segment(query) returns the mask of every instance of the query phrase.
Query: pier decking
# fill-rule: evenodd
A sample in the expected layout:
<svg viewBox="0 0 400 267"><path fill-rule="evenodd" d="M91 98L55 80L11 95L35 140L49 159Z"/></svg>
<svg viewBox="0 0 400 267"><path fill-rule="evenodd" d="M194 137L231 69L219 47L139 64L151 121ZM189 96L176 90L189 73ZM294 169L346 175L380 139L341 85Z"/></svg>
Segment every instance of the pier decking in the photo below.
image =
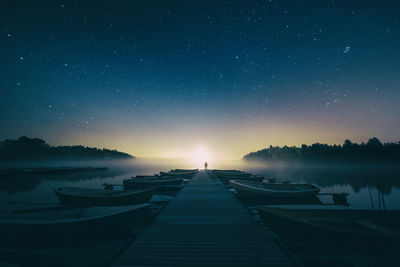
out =
<svg viewBox="0 0 400 267"><path fill-rule="evenodd" d="M120 256L115 262L113 267L133 266L246 266L292 266L291 262L268 235L254 222L248 212L241 204L225 187L221 182L206 171L201 171L195 176L155 219Z"/></svg>

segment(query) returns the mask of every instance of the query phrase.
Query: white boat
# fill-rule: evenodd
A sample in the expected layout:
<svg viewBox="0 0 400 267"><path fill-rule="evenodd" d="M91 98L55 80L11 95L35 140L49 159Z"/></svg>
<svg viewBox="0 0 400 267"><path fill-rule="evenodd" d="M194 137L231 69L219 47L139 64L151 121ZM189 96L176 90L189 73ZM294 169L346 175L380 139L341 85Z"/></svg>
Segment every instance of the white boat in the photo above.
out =
<svg viewBox="0 0 400 267"><path fill-rule="evenodd" d="M143 189L139 190L128 190L130 191L112 190L96 189L88 188L66 187L58 188L53 190L57 196L63 204L93 205L94 206L109 206L128 205L144 203L148 201L156 191L156 188Z"/></svg>
<svg viewBox="0 0 400 267"><path fill-rule="evenodd" d="M319 188L313 185L309 184L271 184L259 182L254 182L238 180L230 180L230 185L240 193L251 195L257 195L269 197L292 198L297 198L312 197L316 195L320 190Z"/></svg>

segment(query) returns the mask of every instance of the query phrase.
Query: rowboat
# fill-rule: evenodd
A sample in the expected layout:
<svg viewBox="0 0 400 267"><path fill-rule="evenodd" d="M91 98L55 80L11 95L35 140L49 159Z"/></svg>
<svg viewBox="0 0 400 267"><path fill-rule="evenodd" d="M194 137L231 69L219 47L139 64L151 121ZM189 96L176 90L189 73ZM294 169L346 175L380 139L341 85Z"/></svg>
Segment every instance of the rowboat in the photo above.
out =
<svg viewBox="0 0 400 267"><path fill-rule="evenodd" d="M353 210L346 207L314 205L272 205L257 207L262 218L267 225L274 231L279 234L282 238L299 242L322 244L329 246L340 247L345 246L355 250L372 250L376 245L381 252L383 249L379 246L390 245L397 249L400 244L400 211Z"/></svg>
<svg viewBox="0 0 400 267"><path fill-rule="evenodd" d="M245 177L227 176L222 176L224 177L219 176L218 178L220 179L222 183L227 184L231 183L230 182L230 180L239 180L244 181L257 182L261 182L265 179L264 178L263 176L253 176Z"/></svg>
<svg viewBox="0 0 400 267"><path fill-rule="evenodd" d="M32 242L37 243L45 240L56 241L72 240L89 237L100 238L129 233L132 227L133 222L143 220L147 211L148 204L140 204L142 205L105 207L88 207L56 206L44 208L14 211L0 214L0 236L2 240L16 241L21 239L25 242Z"/></svg>
<svg viewBox="0 0 400 267"><path fill-rule="evenodd" d="M241 171L225 171L227 172L223 171L225 172L217 171L212 172L217 175L238 175L245 174L245 172Z"/></svg>
<svg viewBox="0 0 400 267"><path fill-rule="evenodd" d="M161 176L157 174L153 175L140 175L132 176L131 179L144 179L142 178L147 179L161 179L176 178L176 176L171 175L165 176Z"/></svg>
<svg viewBox="0 0 400 267"><path fill-rule="evenodd" d="M219 178L225 178L238 179L250 177L254 176L250 173L246 173L242 172L243 173L216 173L216 176Z"/></svg>
<svg viewBox="0 0 400 267"><path fill-rule="evenodd" d="M312 197L316 195L320 190L319 188L313 185L309 184L271 184L259 182L246 181L242 180L230 180L230 185L239 192L243 194L254 195L259 195L269 197L294 198Z"/></svg>
<svg viewBox="0 0 400 267"><path fill-rule="evenodd" d="M178 173L172 172L160 172L160 176L163 177L167 176L180 177L190 177L196 174L196 172L176 172Z"/></svg>
<svg viewBox="0 0 400 267"><path fill-rule="evenodd" d="M65 187L53 189L57 196L63 204L78 204L98 206L106 206L129 205L143 203L147 202L152 196L155 192L156 188L152 188L139 190L126 191L116 190L108 190L87 188Z"/></svg>
<svg viewBox="0 0 400 267"><path fill-rule="evenodd" d="M178 185L182 183L184 178L180 178L176 177L178 178L134 178L123 180L123 185L125 189L137 188L144 187L155 187L165 185Z"/></svg>
<svg viewBox="0 0 400 267"><path fill-rule="evenodd" d="M244 172L240 170L233 170L235 169L228 170L230 169L224 170L214 169L213 172L216 173L240 173Z"/></svg>
<svg viewBox="0 0 400 267"><path fill-rule="evenodd" d="M186 173L184 172L196 173L200 170L196 169L171 169L170 172L175 173Z"/></svg>
<svg viewBox="0 0 400 267"><path fill-rule="evenodd" d="M136 175L135 177L131 177L134 178L136 177L137 178L159 178L159 175L155 174L156 175Z"/></svg>

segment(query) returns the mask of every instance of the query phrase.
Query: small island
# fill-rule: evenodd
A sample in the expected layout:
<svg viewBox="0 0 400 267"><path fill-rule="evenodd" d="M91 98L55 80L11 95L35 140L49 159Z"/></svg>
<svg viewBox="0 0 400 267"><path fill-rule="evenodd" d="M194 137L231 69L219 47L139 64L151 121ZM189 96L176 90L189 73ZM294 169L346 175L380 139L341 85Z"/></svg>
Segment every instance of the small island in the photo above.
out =
<svg viewBox="0 0 400 267"><path fill-rule="evenodd" d="M51 160L96 160L119 159L129 159L135 157L127 153L117 151L103 148L103 149L81 146L82 145L70 146L52 146L48 144L43 140L38 138L31 138L23 136L15 140L7 139L0 143L0 162L36 161Z"/></svg>
<svg viewBox="0 0 400 267"><path fill-rule="evenodd" d="M332 145L317 143L310 145L303 144L301 147L292 146L274 147L273 146L247 154L242 158L246 161L273 162L281 161L290 162L310 163L315 164L343 164L348 163L352 164L363 163L383 163L388 164L399 163L400 159L400 142L396 143L382 143L378 138L373 137L366 143L354 143L346 139L343 145Z"/></svg>

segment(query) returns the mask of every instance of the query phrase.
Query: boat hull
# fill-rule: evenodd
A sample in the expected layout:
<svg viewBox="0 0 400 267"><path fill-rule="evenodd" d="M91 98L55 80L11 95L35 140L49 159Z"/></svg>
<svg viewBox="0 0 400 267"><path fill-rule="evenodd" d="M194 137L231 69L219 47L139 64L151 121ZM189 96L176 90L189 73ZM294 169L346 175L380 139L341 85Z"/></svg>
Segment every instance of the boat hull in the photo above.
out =
<svg viewBox="0 0 400 267"><path fill-rule="evenodd" d="M160 176L162 177L166 177L170 176L175 177L182 177L187 178L185 177L190 177L194 176L197 172L160 172Z"/></svg>
<svg viewBox="0 0 400 267"><path fill-rule="evenodd" d="M264 177L236 177L229 176L225 177L218 177L222 183L227 184L231 183L230 182L230 180L240 180L245 181L258 182L262 182L264 179Z"/></svg>
<svg viewBox="0 0 400 267"><path fill-rule="evenodd" d="M144 203L148 202L156 191L156 188L152 188L147 190L142 190L135 192L122 192L113 196L78 195L74 194L70 194L62 192L62 188L58 189L53 190L57 196L63 204L74 205L79 205L102 206L113 206L130 205Z"/></svg>
<svg viewBox="0 0 400 267"><path fill-rule="evenodd" d="M132 179L124 180L123 183L124 189L128 189L126 190L132 189L148 187L155 187L167 185L178 185L182 184L183 180L183 178L162 179L157 179L150 178L152 179Z"/></svg>
<svg viewBox="0 0 400 267"><path fill-rule="evenodd" d="M20 242L21 240L25 243L56 242L65 242L86 239L102 239L112 237L117 237L129 234L136 223L148 219L148 204L143 205L125 206L115 212L108 212L104 214L90 217L80 218L70 218L59 220L43 219L39 220L35 219L0 219L0 236L3 242ZM59 209L66 209L64 206Z"/></svg>
<svg viewBox="0 0 400 267"><path fill-rule="evenodd" d="M294 241L300 244L308 244L321 245L339 249L348 249L356 251L372 253L382 252L382 248L385 247L385 252L389 252L393 248L397 248L400 244L399 236L390 236L375 232L369 229L364 228L362 224L357 224L356 221L348 220L327 220L327 225L325 226L312 223L304 219L283 215L271 209L265 208L258 208L260 216L267 226L279 235L281 239L286 240ZM336 223L339 227L330 227ZM347 229L341 227L347 226Z"/></svg>
<svg viewBox="0 0 400 267"><path fill-rule="evenodd" d="M235 189L242 195L255 196L260 196L278 198L304 198L315 197L319 193L320 189L316 187L310 185L309 184L310 188L306 190L291 190L293 191L285 190L280 190L279 187L285 188L290 186L294 187L297 185L291 184L276 184L270 185L276 188L275 190L273 189L263 188L261 187L262 183L253 182L254 186L253 186L247 181L234 180L230 180L230 185ZM298 185L299 187L305 185ZM268 184L264 185L267 186Z"/></svg>

